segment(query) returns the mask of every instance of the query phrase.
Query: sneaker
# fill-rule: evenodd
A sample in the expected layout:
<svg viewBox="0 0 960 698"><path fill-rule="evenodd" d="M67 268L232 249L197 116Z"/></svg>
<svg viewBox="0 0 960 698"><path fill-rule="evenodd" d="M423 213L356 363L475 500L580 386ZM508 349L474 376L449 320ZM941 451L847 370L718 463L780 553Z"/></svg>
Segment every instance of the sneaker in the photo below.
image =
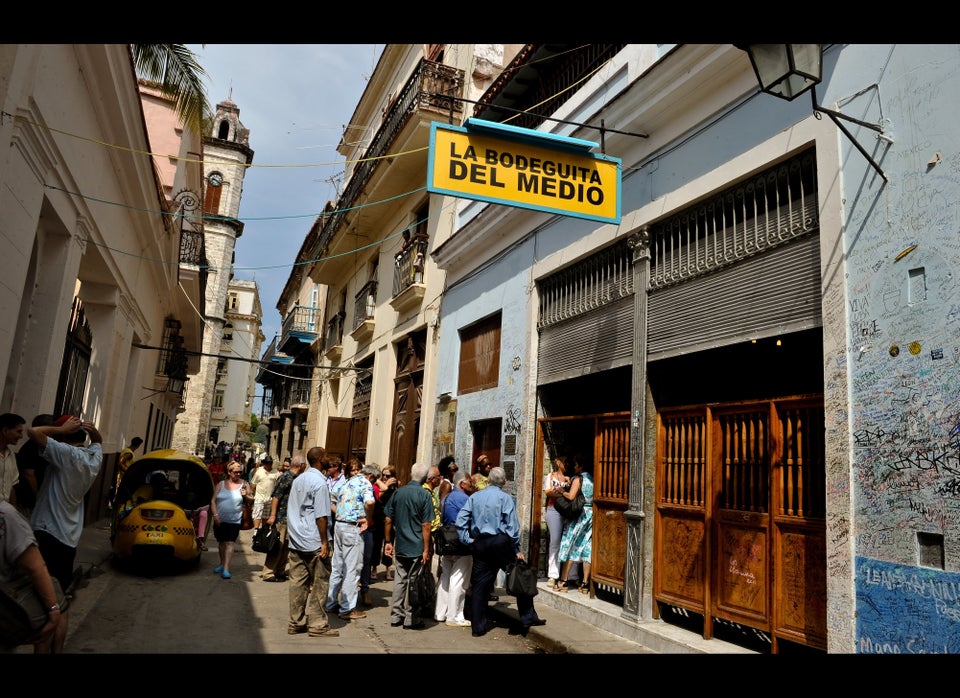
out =
<svg viewBox="0 0 960 698"><path fill-rule="evenodd" d="M294 627L288 627L288 634L293 635L297 634L306 633L308 630L307 626L298 626Z"/></svg>
<svg viewBox="0 0 960 698"><path fill-rule="evenodd" d="M368 615L366 613L357 609L353 609L353 610L346 614L342 614L338 616L342 620L348 621L361 619L366 617Z"/></svg>
<svg viewBox="0 0 960 698"><path fill-rule="evenodd" d="M471 622L466 620L462 620L458 621L454 620L445 621L445 625L453 627L471 627Z"/></svg>

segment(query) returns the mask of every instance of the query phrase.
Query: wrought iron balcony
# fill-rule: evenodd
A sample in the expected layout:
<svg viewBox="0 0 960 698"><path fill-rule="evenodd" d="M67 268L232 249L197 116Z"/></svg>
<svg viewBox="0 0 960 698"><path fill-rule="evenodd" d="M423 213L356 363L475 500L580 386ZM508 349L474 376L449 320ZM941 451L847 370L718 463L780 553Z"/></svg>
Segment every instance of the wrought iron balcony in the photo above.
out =
<svg viewBox="0 0 960 698"><path fill-rule="evenodd" d="M396 255L395 259L392 306L401 312L419 303L423 298L425 289L424 276L424 267L429 241L425 236L415 236L409 246Z"/></svg>
<svg viewBox="0 0 960 698"><path fill-rule="evenodd" d="M325 356L329 361L334 362L338 361L342 353L343 332L344 328L345 312L342 310L337 313L328 321L325 346Z"/></svg>
<svg viewBox="0 0 960 698"><path fill-rule="evenodd" d="M596 72L598 68L619 52L626 44L582 44L527 44L501 72L473 108L473 116L495 122L509 121L510 125L520 128L536 129L573 94L568 88Z"/></svg>
<svg viewBox="0 0 960 698"><path fill-rule="evenodd" d="M387 153L411 118L422 112L428 112L424 115L429 121L440 117L456 122L463 110L464 71L423 59L403 87L359 163L354 170L344 191L337 203L336 210L326 217L322 226L310 231L315 240L308 240L304 247L310 258L316 259L323 256L322 251L327 248L344 221L345 214L352 209L374 172L382 162L382 156Z"/></svg>
<svg viewBox="0 0 960 698"><path fill-rule="evenodd" d="M282 365L293 363L293 358L280 352L277 348L278 337L274 337L270 344L261 357L261 363L276 364ZM272 367L268 369L261 367L257 374L255 381L266 386L275 384L279 379L276 374L276 369Z"/></svg>
<svg viewBox="0 0 960 698"><path fill-rule="evenodd" d="M180 237L180 254L179 259L180 263L186 265L201 266L205 266L205 247L204 236L202 232L198 232L182 227Z"/></svg>
<svg viewBox="0 0 960 698"><path fill-rule="evenodd" d="M294 356L311 345L319 336L318 328L322 309L314 307L297 305L284 319L278 349L284 353Z"/></svg>
<svg viewBox="0 0 960 698"><path fill-rule="evenodd" d="M377 281L372 279L355 295L354 314L354 325L351 335L357 342L364 342L372 336L374 327L374 320L377 298Z"/></svg>

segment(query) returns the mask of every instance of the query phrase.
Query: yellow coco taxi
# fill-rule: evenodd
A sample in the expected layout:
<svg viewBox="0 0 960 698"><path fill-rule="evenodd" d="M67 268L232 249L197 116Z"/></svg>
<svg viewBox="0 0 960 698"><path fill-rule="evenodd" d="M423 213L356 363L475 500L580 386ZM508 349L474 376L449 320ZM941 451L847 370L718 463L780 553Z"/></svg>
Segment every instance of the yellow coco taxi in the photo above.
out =
<svg viewBox="0 0 960 698"><path fill-rule="evenodd" d="M164 449L150 452L132 462L122 477L114 500L111 536L115 563L131 565L154 574L170 571L199 561L201 551L193 521L193 513L210 503L214 487L213 479L202 460L183 451Z"/></svg>

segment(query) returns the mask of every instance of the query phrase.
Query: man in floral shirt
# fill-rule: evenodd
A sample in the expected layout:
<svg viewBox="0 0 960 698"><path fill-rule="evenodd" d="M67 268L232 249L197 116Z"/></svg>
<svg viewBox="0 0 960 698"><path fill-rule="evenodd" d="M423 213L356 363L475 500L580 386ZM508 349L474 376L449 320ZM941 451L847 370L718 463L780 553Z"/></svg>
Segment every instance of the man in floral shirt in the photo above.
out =
<svg viewBox="0 0 960 698"><path fill-rule="evenodd" d="M287 520L287 505L294 478L302 472L305 466L305 459L301 456L295 456L290 460L285 459L280 468L281 472L272 494L270 514L266 519L266 525L276 524L280 539L280 543L272 553L267 554L261 574L261 580L271 582L281 582L287 580L286 569L288 555Z"/></svg>
<svg viewBox="0 0 960 698"><path fill-rule="evenodd" d="M343 620L356 620L366 617L366 613L356 608L358 599L358 584L363 563L364 543L363 534L373 523L375 496L371 482L361 470L359 459L351 458L348 464L350 476L339 490L335 509L336 521L334 528L334 547L326 608L327 612L335 611L339 605L339 617Z"/></svg>

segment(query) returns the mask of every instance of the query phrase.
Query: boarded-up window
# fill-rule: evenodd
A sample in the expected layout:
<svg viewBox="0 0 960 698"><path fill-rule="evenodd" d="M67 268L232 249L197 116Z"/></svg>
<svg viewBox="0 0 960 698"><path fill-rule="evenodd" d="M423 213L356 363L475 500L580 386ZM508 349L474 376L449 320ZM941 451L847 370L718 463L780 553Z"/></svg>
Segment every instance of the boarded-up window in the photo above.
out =
<svg viewBox="0 0 960 698"><path fill-rule="evenodd" d="M498 386L501 327L501 311L496 314L465 328L460 331L461 348L460 352L458 394L464 394Z"/></svg>

